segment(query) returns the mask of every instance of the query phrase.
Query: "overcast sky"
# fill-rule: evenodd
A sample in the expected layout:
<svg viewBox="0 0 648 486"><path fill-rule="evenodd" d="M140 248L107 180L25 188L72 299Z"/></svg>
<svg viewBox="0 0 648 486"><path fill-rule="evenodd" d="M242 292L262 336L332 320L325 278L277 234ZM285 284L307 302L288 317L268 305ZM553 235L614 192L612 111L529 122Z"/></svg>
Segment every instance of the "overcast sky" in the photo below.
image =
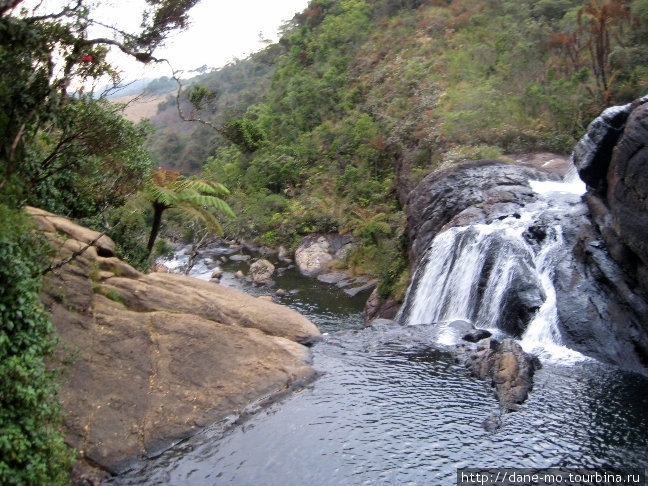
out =
<svg viewBox="0 0 648 486"><path fill-rule="evenodd" d="M279 28L307 6L308 0L203 0L191 10L191 26L185 31L175 34L167 40L165 47L156 51L156 56L170 61L174 69L188 71L204 65L211 67L220 67L237 58L241 59L265 46L261 39L277 41ZM148 68L144 70L136 63L128 63L123 60L117 61L124 66L130 77L152 77L171 74L168 68L161 66L155 70ZM129 2L112 2L120 5L117 11L122 10Z"/></svg>
<svg viewBox="0 0 648 486"><path fill-rule="evenodd" d="M266 46L261 39L268 39L276 43L281 26L307 7L308 0L201 0L191 11L191 24L187 30L173 34L167 41L165 47L157 50L154 56L168 59L175 70L187 71L206 65L213 68L220 67L236 59L242 59ZM144 4L144 0L86 0L86 4L92 5L92 17L126 31L136 30L141 22ZM142 65L122 54L115 53L109 59L123 70L129 80L145 77L155 77L172 74L168 67L160 65L144 69ZM71 0L25 0L20 4L20 8L33 8L38 5L38 13L59 12L62 4L67 4ZM95 35L102 36L107 34L98 30Z"/></svg>

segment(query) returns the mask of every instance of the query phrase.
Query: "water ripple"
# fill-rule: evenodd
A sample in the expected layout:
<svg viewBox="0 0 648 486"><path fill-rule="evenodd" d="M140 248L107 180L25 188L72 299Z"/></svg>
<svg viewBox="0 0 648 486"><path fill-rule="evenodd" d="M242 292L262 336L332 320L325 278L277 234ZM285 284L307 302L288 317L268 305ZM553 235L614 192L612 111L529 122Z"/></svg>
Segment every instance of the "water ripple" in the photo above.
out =
<svg viewBox="0 0 648 486"><path fill-rule="evenodd" d="M482 428L483 419L501 414L489 384L472 378L446 352L427 346L426 330L396 329L346 332L333 335L314 348L316 367L324 373L314 386L257 414L242 426L223 434L207 431L177 449L145 464L143 469L115 479L113 484L212 486L221 485L381 485L455 485L457 467L539 467L580 466L587 467L644 465L648 448L648 383L644 377L607 369L593 362L566 367L551 364L538 371L533 392L520 411L501 416L502 426L495 434Z"/></svg>

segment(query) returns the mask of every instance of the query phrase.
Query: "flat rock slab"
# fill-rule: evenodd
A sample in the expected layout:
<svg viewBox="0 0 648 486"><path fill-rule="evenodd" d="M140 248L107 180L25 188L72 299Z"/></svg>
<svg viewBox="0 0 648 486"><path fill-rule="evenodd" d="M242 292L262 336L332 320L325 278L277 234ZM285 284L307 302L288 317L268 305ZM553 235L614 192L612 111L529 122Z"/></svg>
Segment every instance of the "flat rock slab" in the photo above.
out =
<svg viewBox="0 0 648 486"><path fill-rule="evenodd" d="M73 356L73 362L67 369L60 394L65 412L66 441L78 450L82 460L113 473L120 472L139 457L159 452L203 427L245 407L254 401L284 394L288 390L314 378L310 351L305 345L321 339L318 329L302 315L281 305L263 301L219 285L178 275L155 273L144 275L117 259L99 256L97 247L91 245L84 253L46 278L42 298L65 346L61 359ZM57 228L58 217L39 210L30 210L38 227L44 229L57 252L53 261L60 261L88 243L71 239L70 234L82 234L68 220L65 242Z"/></svg>

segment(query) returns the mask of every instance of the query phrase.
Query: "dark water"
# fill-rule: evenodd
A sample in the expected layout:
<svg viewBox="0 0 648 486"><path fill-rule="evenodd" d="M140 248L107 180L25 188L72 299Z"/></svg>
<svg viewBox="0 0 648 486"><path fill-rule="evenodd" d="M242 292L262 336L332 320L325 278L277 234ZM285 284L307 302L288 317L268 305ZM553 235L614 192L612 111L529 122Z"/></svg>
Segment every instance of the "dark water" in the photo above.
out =
<svg viewBox="0 0 648 486"><path fill-rule="evenodd" d="M369 295L367 291L350 298L342 289L335 285L323 283L314 278L307 278L301 275L294 265L277 261L272 256L268 257L277 268L271 285L258 287L234 275L240 270L247 276L251 260L243 261L228 261L224 263L216 263L219 258L224 255L228 257L248 254L237 250L235 251L219 246L215 246L205 250L203 259L199 260L190 273L192 277L208 280L216 266L224 271L220 284L257 296L269 295L274 297L275 301L294 309L310 318L318 327L322 333L334 332L340 329L360 329L364 327L361 311ZM181 266L187 261L186 256L179 256L171 262L170 267ZM279 298L274 296L278 289L285 290L286 296Z"/></svg>
<svg viewBox="0 0 648 486"><path fill-rule="evenodd" d="M242 485L455 485L457 467L572 467L645 466L648 462L648 379L590 361L565 366L548 362L536 373L534 391L518 412L501 414L489 384L472 378L457 364L446 350L429 346L435 340L432 326L380 326L375 328L332 332L313 348L315 367L324 374L309 387L235 425L233 416L113 482L120 485L184 485L191 486ZM305 309L326 309L322 321L330 324L336 309L330 304L309 303ZM338 328L358 326L359 308L353 313L337 320ZM482 425L488 419L502 422L497 432L488 432ZM315 289L297 293L317 301ZM339 296L332 298L346 310L349 304ZM321 317L311 311L305 313L316 322Z"/></svg>

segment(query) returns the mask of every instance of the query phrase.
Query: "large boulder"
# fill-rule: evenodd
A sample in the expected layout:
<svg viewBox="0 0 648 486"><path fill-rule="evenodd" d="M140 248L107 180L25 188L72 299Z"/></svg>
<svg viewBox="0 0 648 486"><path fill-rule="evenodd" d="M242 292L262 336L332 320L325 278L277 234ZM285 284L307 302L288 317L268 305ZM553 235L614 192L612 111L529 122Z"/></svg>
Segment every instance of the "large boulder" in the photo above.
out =
<svg viewBox="0 0 648 486"><path fill-rule="evenodd" d="M156 453L227 415L241 411L252 402L279 396L315 377L309 349L303 345L320 340L320 333L312 323L296 312L283 306L263 301L222 286L179 275L155 273L143 275L116 258L100 256L94 236L88 243L71 238L70 234L83 234L80 228L68 221L64 235L58 229L59 217L29 208L37 225L45 230L56 252L54 262L62 261L78 253L71 261L46 277L42 298L65 346L60 359L68 359L66 352L72 353L72 364L68 365L60 394L65 412L66 441L80 452L80 471L91 464L111 473L121 472L138 457Z"/></svg>
<svg viewBox="0 0 648 486"><path fill-rule="evenodd" d="M333 260L343 258L344 254L349 249L352 242L352 237L348 234L344 235L332 234L314 234L305 237L298 246L295 252L295 263L302 274L308 276L316 276L326 271Z"/></svg>
<svg viewBox="0 0 648 486"><path fill-rule="evenodd" d="M265 259L259 259L251 265L249 270L252 280L255 285L264 285L270 282L275 271L275 267L272 263Z"/></svg>

